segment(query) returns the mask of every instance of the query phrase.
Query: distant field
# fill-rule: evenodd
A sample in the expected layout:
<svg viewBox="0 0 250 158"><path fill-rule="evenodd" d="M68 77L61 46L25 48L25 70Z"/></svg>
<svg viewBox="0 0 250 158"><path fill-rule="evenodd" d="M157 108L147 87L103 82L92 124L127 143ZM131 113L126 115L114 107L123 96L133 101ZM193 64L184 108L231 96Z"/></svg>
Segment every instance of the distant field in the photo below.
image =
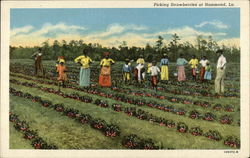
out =
<svg viewBox="0 0 250 158"><path fill-rule="evenodd" d="M173 75L176 70L175 63L170 63L170 82L167 84L160 83L158 92L152 90L148 81L141 86L133 82L130 84L123 84L121 70L123 62L117 62L112 68L112 88L102 88L98 86L99 62L95 62L91 66L91 77L92 87L88 89L82 89L77 85L78 80L79 66L72 62L67 62L69 82L66 88L61 89L62 93L55 92L59 89L56 84L55 61L42 61L46 72L46 78L34 77L33 61L25 59L14 59L10 61L10 87L16 89L10 95L10 111L17 115L20 120L25 120L29 126L29 129L36 132L37 136L29 140L24 138L26 131L16 130L13 126L17 123L10 122L10 149L30 149L35 147L34 142L35 138L39 137L49 145L53 145L59 149L126 149L130 148L124 144L129 141L135 144L135 148L145 149L149 148L160 149L221 149L240 148L236 138L240 138L240 69L240 63L230 63L227 65L226 80L226 92L225 96L221 97L214 96L214 86L213 81L210 83L204 83L194 82L190 80L184 83L178 83ZM93 119L86 123L81 122L82 117L78 114L89 114ZM104 127L99 129L95 127L97 118L104 121ZM234 143L230 145L224 145L228 136L233 136ZM55 104L63 104L64 111L60 112L56 111ZM39 96L41 100L32 99L23 94L28 93L34 96ZM117 135L113 137L107 135L107 132L116 132ZM47 101L50 107L41 106L42 101ZM186 71L188 79L190 79L190 70L187 66ZM212 64L213 68L213 79L215 76L215 64ZM126 137L132 134L136 135L136 138ZM209 115L213 120L207 121ZM75 115L69 116L70 111ZM195 132L201 135L195 136ZM21 97L17 96L22 92ZM229 121L226 124L223 120ZM195 127L201 130L194 130ZM182 127L185 132L181 132ZM102 103L97 102L101 99Z"/></svg>

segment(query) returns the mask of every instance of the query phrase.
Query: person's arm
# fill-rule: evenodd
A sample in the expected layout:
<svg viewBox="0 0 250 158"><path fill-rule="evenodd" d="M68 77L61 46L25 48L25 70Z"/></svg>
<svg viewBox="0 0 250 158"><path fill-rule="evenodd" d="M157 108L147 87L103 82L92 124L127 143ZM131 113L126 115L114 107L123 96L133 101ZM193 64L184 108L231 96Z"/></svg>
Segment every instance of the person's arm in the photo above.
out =
<svg viewBox="0 0 250 158"><path fill-rule="evenodd" d="M112 59L110 59L111 65L115 64L115 61Z"/></svg>
<svg viewBox="0 0 250 158"><path fill-rule="evenodd" d="M36 57L38 53L36 52L30 57L35 58L36 58Z"/></svg>
<svg viewBox="0 0 250 158"><path fill-rule="evenodd" d="M227 62L226 63L226 59L225 56L222 60L222 66L221 64L223 70L223 68L224 68Z"/></svg>
<svg viewBox="0 0 250 158"><path fill-rule="evenodd" d="M189 63L188 62L185 58L184 60L184 63L185 65Z"/></svg>
<svg viewBox="0 0 250 158"><path fill-rule="evenodd" d="M187 63L191 65L192 63L192 59Z"/></svg>
<svg viewBox="0 0 250 158"><path fill-rule="evenodd" d="M77 63L79 63L81 59L81 56L78 56L80 57L75 58L74 62Z"/></svg>
<svg viewBox="0 0 250 158"><path fill-rule="evenodd" d="M157 66L157 71L160 73L161 72L159 68Z"/></svg>
<svg viewBox="0 0 250 158"><path fill-rule="evenodd" d="M91 58L89 58L89 63L93 63L93 62Z"/></svg>
<svg viewBox="0 0 250 158"><path fill-rule="evenodd" d="M102 59L100 63L100 67L102 67L104 63L104 59Z"/></svg>
<svg viewBox="0 0 250 158"><path fill-rule="evenodd" d="M162 67L163 63L163 59L161 59L160 63L160 67Z"/></svg>

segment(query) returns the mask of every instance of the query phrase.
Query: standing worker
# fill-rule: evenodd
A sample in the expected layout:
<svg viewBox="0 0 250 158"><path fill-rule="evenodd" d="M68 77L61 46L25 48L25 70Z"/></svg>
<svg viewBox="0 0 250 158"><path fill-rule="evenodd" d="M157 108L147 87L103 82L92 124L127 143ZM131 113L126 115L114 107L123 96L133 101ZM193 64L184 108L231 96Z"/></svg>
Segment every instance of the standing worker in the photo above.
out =
<svg viewBox="0 0 250 158"><path fill-rule="evenodd" d="M215 81L215 93L220 95L224 93L224 83L225 73L226 65L227 61L226 63L226 59L223 55L223 50L219 50L215 53L217 53L219 57L217 63L217 71Z"/></svg>
<svg viewBox="0 0 250 158"><path fill-rule="evenodd" d="M40 72L41 73L43 77L45 74L42 64L42 53L41 48L38 48L38 51L33 54L32 57L34 58L35 62L34 66L35 64L35 74L36 76L40 76Z"/></svg>
<svg viewBox="0 0 250 158"><path fill-rule="evenodd" d="M191 73L194 81L196 81L196 72L198 64L198 60L195 55L193 55L191 61L190 59L189 63L191 66Z"/></svg>
<svg viewBox="0 0 250 158"><path fill-rule="evenodd" d="M90 63L92 63L92 61L90 57L86 55L88 54L87 49L84 49L83 51L83 55L78 57L74 60L75 62L80 64L81 66L80 72L79 85L82 86L86 87L90 86Z"/></svg>
<svg viewBox="0 0 250 158"><path fill-rule="evenodd" d="M143 79L144 81L145 74L146 73L142 71L145 71L144 64L145 64L145 60L143 59L143 55L141 54L140 53L139 57L136 62L137 64L135 71L135 74L136 76L137 74L136 79L140 84Z"/></svg>
<svg viewBox="0 0 250 158"><path fill-rule="evenodd" d="M101 60L100 64L101 68L101 72L99 78L99 85L103 87L111 87L111 65L115 63L114 60L112 60L109 56L110 53L109 52L105 52L104 54L105 58Z"/></svg>
<svg viewBox="0 0 250 158"><path fill-rule="evenodd" d="M158 78L159 72L160 74L160 69L158 68L156 64L158 63L155 61L153 61L152 64L151 68L150 66L151 80L152 88L156 90L157 91Z"/></svg>
<svg viewBox="0 0 250 158"><path fill-rule="evenodd" d="M129 65L130 60L129 59L125 59L125 63L122 68L124 82L126 83L129 82L131 77L129 76L132 74L130 74L132 70L131 65L130 63Z"/></svg>
<svg viewBox="0 0 250 158"><path fill-rule="evenodd" d="M168 81L169 79L169 74L168 69L169 61L167 55L168 54L163 54L163 57L160 62L161 72L161 81Z"/></svg>
<svg viewBox="0 0 250 158"><path fill-rule="evenodd" d="M186 80L185 69L185 65L189 63L187 61L184 57L183 59L183 54L180 54L180 56L177 60L177 64L176 62L178 73L178 81L185 81Z"/></svg>
<svg viewBox="0 0 250 158"><path fill-rule="evenodd" d="M58 78L59 84L58 83L59 87L59 91L60 91L60 87L62 86L65 87L65 83L67 80L66 69L65 62L64 58L62 61L62 57L60 61L59 59L59 63L57 65Z"/></svg>
<svg viewBox="0 0 250 158"><path fill-rule="evenodd" d="M199 63L201 64L200 77L200 81L203 81L204 79L205 72L205 68L207 64L208 60L207 61L206 56L203 56Z"/></svg>

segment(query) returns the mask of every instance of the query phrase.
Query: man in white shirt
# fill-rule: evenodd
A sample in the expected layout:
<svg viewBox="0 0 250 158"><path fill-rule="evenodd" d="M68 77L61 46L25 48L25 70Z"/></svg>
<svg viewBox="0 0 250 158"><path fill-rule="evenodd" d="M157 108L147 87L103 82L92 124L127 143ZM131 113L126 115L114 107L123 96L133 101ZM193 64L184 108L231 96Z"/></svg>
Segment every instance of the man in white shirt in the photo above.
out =
<svg viewBox="0 0 250 158"><path fill-rule="evenodd" d="M224 83L225 73L226 65L227 61L226 63L226 59L223 55L223 50L219 50L215 53L217 53L219 57L217 63L217 72L215 80L215 93L218 94L223 94L224 92Z"/></svg>
<svg viewBox="0 0 250 158"><path fill-rule="evenodd" d="M156 92L157 90L158 76L160 72L160 71L159 67L156 66L157 62L155 60L154 62L153 60L152 65L149 70L150 70L151 78L151 83L154 90L155 88Z"/></svg>
<svg viewBox="0 0 250 158"><path fill-rule="evenodd" d="M200 81L203 81L204 80L205 68L208 61L206 58L206 56L203 56L199 63L201 64L200 77Z"/></svg>

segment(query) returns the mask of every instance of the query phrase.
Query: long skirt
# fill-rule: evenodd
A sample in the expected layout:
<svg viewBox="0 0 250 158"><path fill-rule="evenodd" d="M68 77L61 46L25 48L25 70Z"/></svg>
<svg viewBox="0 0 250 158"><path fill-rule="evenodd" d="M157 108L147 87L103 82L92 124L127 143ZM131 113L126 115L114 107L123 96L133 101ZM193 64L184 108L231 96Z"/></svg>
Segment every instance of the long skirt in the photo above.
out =
<svg viewBox="0 0 250 158"><path fill-rule="evenodd" d="M163 65L161 68L161 80L169 80L168 67L167 65Z"/></svg>
<svg viewBox="0 0 250 158"><path fill-rule="evenodd" d="M186 80L185 71L185 67L183 66L178 66L178 81L185 81Z"/></svg>
<svg viewBox="0 0 250 158"><path fill-rule="evenodd" d="M212 78L211 72L210 71L206 71L204 77L204 79L209 80L213 79Z"/></svg>
<svg viewBox="0 0 250 158"><path fill-rule="evenodd" d="M151 83L153 87L157 86L158 80L157 81L157 76L151 76Z"/></svg>
<svg viewBox="0 0 250 158"><path fill-rule="evenodd" d="M99 85L103 87L110 87L111 85L111 80L110 71L110 67L102 67L101 69L101 73L99 77Z"/></svg>
<svg viewBox="0 0 250 158"><path fill-rule="evenodd" d="M201 70L200 75L200 79L201 81L204 80L205 68L206 67L202 67Z"/></svg>
<svg viewBox="0 0 250 158"><path fill-rule="evenodd" d="M80 76L79 85L82 86L89 86L90 84L90 69L89 68L85 69L86 68L81 68L80 71Z"/></svg>

